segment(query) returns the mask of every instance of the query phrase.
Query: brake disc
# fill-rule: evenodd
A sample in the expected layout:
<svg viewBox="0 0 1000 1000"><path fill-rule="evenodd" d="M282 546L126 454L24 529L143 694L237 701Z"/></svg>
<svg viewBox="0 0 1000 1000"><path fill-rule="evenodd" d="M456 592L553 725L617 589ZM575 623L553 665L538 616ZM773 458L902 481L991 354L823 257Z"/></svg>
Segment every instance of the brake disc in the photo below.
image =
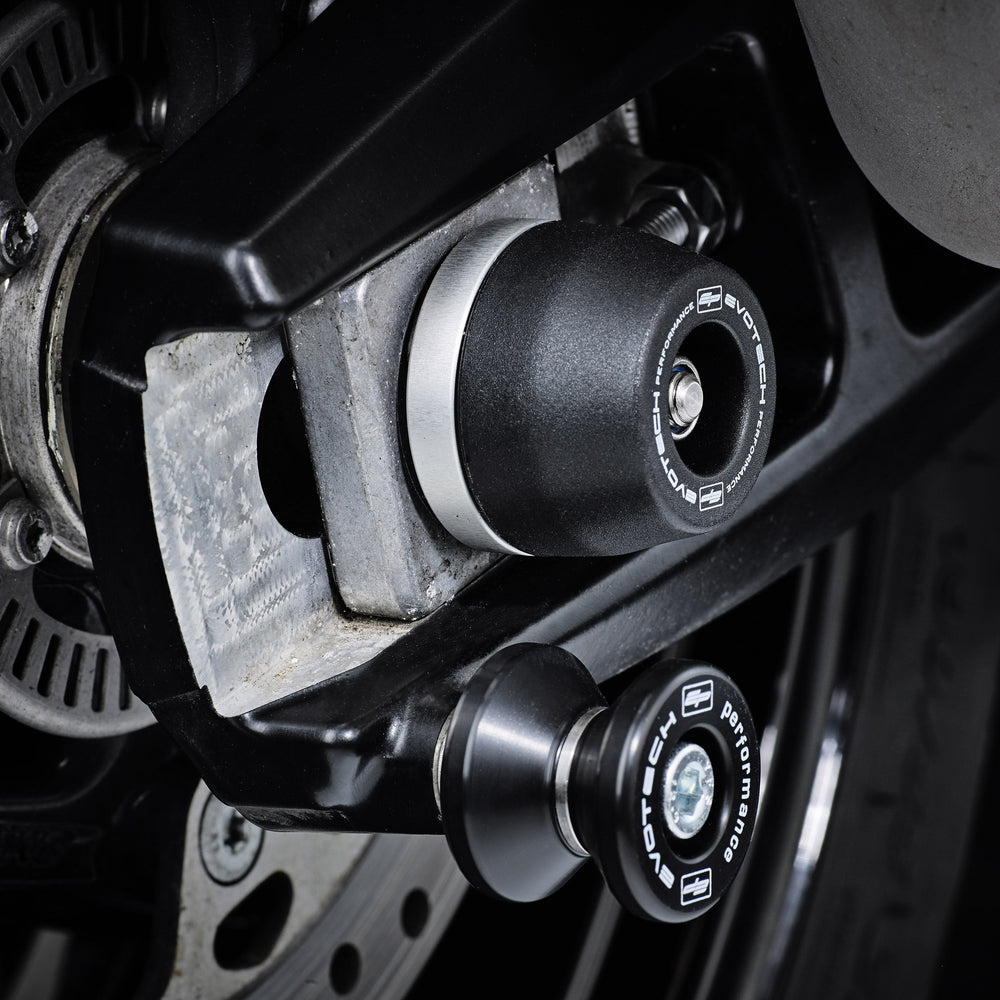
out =
<svg viewBox="0 0 1000 1000"><path fill-rule="evenodd" d="M334 991L360 998L402 996L442 935L463 895L466 885L441 838L398 838L369 835L263 831L247 823L200 784L191 801L186 824L176 920L179 945L163 995L164 1000L234 996L252 986L254 999L324 995L323 982L329 982Z"/></svg>

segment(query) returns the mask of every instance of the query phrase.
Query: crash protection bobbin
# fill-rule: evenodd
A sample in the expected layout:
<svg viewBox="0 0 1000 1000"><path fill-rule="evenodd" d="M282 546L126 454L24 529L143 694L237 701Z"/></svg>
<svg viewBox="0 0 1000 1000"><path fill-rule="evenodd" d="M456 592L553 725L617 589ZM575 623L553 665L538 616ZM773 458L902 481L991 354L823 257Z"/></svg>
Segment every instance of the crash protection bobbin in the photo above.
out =
<svg viewBox="0 0 1000 1000"><path fill-rule="evenodd" d="M745 699L731 679L715 667L697 661L665 660L645 670L609 708L590 674L574 656L557 647L522 643L496 653L473 677L444 728L436 761L436 785L447 840L467 880L482 890L513 901L540 900L560 887L591 856L618 900L630 912L652 920L678 923L699 916L718 901L742 866L754 830L760 786L760 760L756 734Z"/></svg>
<svg viewBox="0 0 1000 1000"><path fill-rule="evenodd" d="M571 556L621 554L710 529L732 515L747 496L763 463L774 417L775 369L770 334L759 303L743 279L720 263L631 228L525 220L501 220L484 225L455 246L433 276L414 321L405 369L405 437L420 493L444 528L469 546L514 554Z"/></svg>

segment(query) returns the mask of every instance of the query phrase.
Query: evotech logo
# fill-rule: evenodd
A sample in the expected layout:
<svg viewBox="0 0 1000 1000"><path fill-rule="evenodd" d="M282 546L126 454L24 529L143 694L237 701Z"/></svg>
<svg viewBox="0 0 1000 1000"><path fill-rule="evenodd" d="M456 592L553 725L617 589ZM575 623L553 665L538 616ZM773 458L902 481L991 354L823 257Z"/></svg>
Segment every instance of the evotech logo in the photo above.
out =
<svg viewBox="0 0 1000 1000"><path fill-rule="evenodd" d="M718 482L712 484L700 487L699 492L699 510L705 511L717 508L723 506L724 500L724 483Z"/></svg>
<svg viewBox="0 0 1000 1000"><path fill-rule="evenodd" d="M689 873L681 877L680 900L682 906L687 905L710 898L712 894L712 868L708 868Z"/></svg>
<svg viewBox="0 0 1000 1000"><path fill-rule="evenodd" d="M713 707L714 693L714 682L710 679L686 685L682 689L682 716L686 717L708 711Z"/></svg>
<svg viewBox="0 0 1000 1000"><path fill-rule="evenodd" d="M698 289L696 298L697 306L697 312L702 313L712 311L719 311L722 307L722 285L717 285Z"/></svg>

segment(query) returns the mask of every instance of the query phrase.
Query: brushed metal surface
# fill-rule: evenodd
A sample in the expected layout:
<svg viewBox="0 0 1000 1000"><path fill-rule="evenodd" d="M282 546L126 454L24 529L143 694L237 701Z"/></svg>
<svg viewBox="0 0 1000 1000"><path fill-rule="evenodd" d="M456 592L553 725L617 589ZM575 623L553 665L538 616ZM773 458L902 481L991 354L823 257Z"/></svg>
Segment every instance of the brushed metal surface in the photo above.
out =
<svg viewBox="0 0 1000 1000"><path fill-rule="evenodd" d="M284 353L277 331L195 333L147 352L148 387L143 402L146 447L149 456L150 492L163 562L179 624L199 683L208 688L217 712L227 716L242 713L363 663L407 629L407 625L344 618L333 596L321 539L303 539L284 529L271 512L262 489L257 460L257 430L264 393Z"/></svg>

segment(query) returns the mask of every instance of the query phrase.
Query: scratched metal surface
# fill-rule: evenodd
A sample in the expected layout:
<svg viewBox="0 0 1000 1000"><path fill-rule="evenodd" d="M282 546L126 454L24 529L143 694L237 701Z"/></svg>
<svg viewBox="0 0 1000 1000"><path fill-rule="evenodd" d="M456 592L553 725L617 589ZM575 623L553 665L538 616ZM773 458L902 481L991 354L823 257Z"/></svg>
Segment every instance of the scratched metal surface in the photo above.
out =
<svg viewBox="0 0 1000 1000"><path fill-rule="evenodd" d="M283 528L268 508L259 477L256 446L259 415L266 388L283 355L277 332L194 333L176 342L151 349L147 355L148 388L142 401L152 503L164 567L179 623L198 682L208 688L217 711L226 716L239 714L363 663L407 629L407 625L343 618L334 601L320 539L302 539Z"/></svg>

